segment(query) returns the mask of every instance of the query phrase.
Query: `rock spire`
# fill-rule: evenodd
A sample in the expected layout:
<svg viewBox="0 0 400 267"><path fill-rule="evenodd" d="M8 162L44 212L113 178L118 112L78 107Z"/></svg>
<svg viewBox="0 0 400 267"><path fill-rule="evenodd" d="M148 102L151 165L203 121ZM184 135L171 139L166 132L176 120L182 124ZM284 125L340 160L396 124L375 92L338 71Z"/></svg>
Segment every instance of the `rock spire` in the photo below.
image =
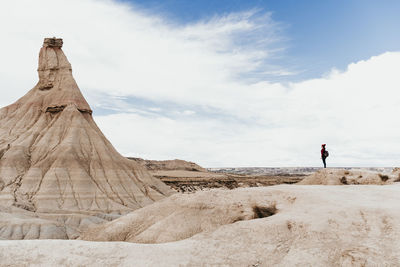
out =
<svg viewBox="0 0 400 267"><path fill-rule="evenodd" d="M82 212L123 213L144 206L173 193L164 183L150 175L141 165L120 155L102 133L92 118L92 111L78 87L72 75L71 65L62 51L63 40L56 38L46 38L40 51L38 72L40 77L37 85L15 103L0 109L0 206L15 206L35 212Z"/></svg>

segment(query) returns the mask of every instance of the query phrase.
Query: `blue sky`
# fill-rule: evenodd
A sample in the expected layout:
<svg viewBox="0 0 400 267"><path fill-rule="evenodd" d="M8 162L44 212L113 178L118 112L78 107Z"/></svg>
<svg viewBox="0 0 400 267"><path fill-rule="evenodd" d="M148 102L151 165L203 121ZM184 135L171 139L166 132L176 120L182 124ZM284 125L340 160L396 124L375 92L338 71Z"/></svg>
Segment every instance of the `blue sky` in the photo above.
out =
<svg viewBox="0 0 400 267"><path fill-rule="evenodd" d="M284 38L280 45L286 49L269 62L289 68L298 74L278 79L280 81L295 81L319 77L334 68L343 70L349 63L367 59L374 55L378 55L387 51L397 51L400 47L400 36L397 31L400 27L400 0L385 0L381 1L373 0L272 0L184 0L124 0L144 9L167 17L171 20L181 24L192 23L218 15L227 14L233 12L238 12L255 8L265 12L272 12L272 18L281 25Z"/></svg>
<svg viewBox="0 0 400 267"><path fill-rule="evenodd" d="M400 157L400 128L397 123L400 112L400 34L400 1L340 0L299 1L289 0L264 1L250 0L187 1L167 0L125 1L119 0L21 0L0 2L0 24L4 26L1 33L8 38L0 50L0 106L8 105L25 94L37 81L37 56L44 37L54 36L64 38L63 50L72 65L74 77L93 110L93 115L101 130L122 155L160 160L178 158L196 162L205 167L255 166L321 166L320 145L326 142L330 155L327 166L398 166Z"/></svg>

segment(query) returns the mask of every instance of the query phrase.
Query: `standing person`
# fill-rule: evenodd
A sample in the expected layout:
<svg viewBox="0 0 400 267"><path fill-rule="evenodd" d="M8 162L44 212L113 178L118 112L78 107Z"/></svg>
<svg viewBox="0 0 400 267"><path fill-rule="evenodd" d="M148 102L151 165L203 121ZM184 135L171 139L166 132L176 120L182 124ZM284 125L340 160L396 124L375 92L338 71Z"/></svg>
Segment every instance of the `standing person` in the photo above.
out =
<svg viewBox="0 0 400 267"><path fill-rule="evenodd" d="M321 155L322 160L324 165L324 168L326 168L326 159L329 155L328 151L326 149L326 144L322 144Z"/></svg>

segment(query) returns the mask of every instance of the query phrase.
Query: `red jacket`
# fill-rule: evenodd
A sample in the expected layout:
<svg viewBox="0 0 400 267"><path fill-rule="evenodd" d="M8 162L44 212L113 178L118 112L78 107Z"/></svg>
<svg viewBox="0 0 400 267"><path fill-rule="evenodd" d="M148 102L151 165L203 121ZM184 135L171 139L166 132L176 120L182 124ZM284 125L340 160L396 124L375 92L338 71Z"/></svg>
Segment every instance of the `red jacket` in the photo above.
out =
<svg viewBox="0 0 400 267"><path fill-rule="evenodd" d="M322 148L321 151L321 157L324 157L325 148Z"/></svg>

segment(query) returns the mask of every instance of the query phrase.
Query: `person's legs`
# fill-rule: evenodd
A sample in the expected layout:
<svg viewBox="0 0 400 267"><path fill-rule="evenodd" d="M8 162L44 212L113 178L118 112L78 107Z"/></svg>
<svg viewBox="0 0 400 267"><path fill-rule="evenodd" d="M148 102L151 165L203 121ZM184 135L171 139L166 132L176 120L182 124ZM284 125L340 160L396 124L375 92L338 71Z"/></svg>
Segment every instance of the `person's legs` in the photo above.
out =
<svg viewBox="0 0 400 267"><path fill-rule="evenodd" d="M324 163L324 168L326 168L326 158L324 157L322 157L323 165Z"/></svg>

